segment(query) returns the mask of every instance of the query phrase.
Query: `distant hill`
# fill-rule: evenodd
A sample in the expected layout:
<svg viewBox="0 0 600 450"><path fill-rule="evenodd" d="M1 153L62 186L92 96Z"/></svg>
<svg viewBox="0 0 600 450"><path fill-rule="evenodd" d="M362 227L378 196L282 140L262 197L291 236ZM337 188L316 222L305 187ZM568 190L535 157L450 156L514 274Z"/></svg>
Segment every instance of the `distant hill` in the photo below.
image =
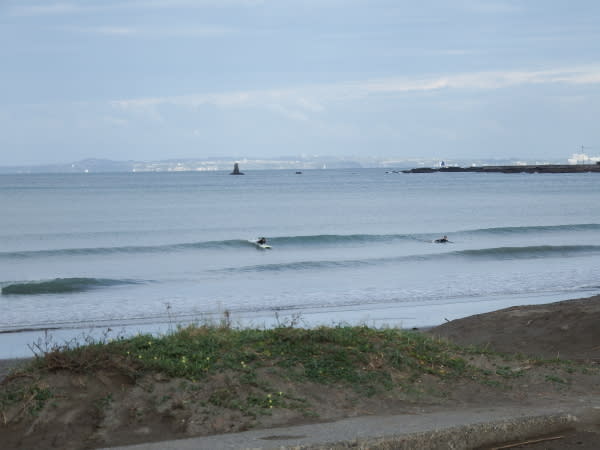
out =
<svg viewBox="0 0 600 450"><path fill-rule="evenodd" d="M295 170L328 169L388 168L401 169L423 167L439 168L443 160L435 158L420 158L398 159L367 157L355 157L351 158L316 156L291 156L265 159L261 158L210 157L190 159L171 159L155 161L115 161L107 159L91 158L69 163L36 165L10 166L0 167L0 174L39 173L89 173L126 172L170 172L193 171L231 171L235 162L239 163L240 170ZM444 163L445 167L499 165L524 165L528 162L513 159L491 159L483 160L445 159ZM541 164L556 163L559 161L550 161L544 162L536 161L532 164Z"/></svg>
<svg viewBox="0 0 600 450"><path fill-rule="evenodd" d="M104 159L97 159L91 158L72 163L19 166L10 166L0 167L0 173L72 173L93 172L128 172L132 171L135 163L132 161L115 161Z"/></svg>

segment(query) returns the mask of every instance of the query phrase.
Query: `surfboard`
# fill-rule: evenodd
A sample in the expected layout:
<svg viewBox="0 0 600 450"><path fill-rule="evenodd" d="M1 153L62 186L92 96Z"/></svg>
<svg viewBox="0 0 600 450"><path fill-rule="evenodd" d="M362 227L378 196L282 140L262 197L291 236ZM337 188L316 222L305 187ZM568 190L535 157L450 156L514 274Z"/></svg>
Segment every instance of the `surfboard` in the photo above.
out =
<svg viewBox="0 0 600 450"><path fill-rule="evenodd" d="M251 240L248 242L250 242L259 248L264 249L271 249L271 246L267 244L261 244L256 240Z"/></svg>

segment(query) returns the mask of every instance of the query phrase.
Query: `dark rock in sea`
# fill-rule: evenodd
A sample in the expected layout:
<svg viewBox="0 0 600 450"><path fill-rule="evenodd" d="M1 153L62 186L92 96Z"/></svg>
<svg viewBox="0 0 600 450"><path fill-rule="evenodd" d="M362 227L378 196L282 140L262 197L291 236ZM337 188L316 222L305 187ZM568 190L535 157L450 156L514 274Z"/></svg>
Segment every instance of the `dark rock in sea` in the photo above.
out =
<svg viewBox="0 0 600 450"><path fill-rule="evenodd" d="M403 171L403 173L432 173L438 171L437 169L429 168L414 168L416 169L412 169Z"/></svg>
<svg viewBox="0 0 600 450"><path fill-rule="evenodd" d="M238 164L239 163L235 163L234 166L233 172L230 173L230 175L244 175L244 173L240 172Z"/></svg>

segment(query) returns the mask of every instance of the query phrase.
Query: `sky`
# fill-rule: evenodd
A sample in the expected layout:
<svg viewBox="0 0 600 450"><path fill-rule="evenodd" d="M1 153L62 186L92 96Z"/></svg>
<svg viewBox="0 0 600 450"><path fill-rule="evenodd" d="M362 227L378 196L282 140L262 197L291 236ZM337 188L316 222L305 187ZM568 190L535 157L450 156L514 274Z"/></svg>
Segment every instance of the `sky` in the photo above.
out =
<svg viewBox="0 0 600 450"><path fill-rule="evenodd" d="M600 2L593 0L424 0L419 2L395 0L0 0L0 166L72 162L87 158L126 160L201 159L210 157L265 158L305 155L348 157L469 159L518 158L525 160L566 159L578 151L600 156Z"/></svg>

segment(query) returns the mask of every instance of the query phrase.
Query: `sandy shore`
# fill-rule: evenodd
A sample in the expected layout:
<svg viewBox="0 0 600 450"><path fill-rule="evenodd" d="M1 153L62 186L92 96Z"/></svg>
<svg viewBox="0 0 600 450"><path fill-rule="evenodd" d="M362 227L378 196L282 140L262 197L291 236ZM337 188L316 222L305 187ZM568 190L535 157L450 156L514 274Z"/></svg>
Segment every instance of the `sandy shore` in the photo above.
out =
<svg viewBox="0 0 600 450"><path fill-rule="evenodd" d="M394 397L389 390L375 397L361 396L341 385L306 383L297 386L286 378L278 379L266 372L262 373L265 382L274 383L271 390L288 392L291 398L304 398L314 414L308 420L298 408L283 408L272 414L244 416L235 408L227 408L210 400L215 392L228 392L239 388L239 395L248 395L240 381L220 372L190 389L181 388L183 380L152 376L133 382L117 373L99 371L87 374L54 373L44 374L43 383L58 393L54 407L43 409L43 420L28 415L0 430L0 438L8 449L55 447L69 449L115 446L138 443L147 449L148 443L194 436L208 436L239 431L249 427L266 430L274 427L300 425L309 422L333 422L350 417L388 417L399 414L418 415L442 413L452 417L471 408L507 408L519 412L523 407L552 408L567 405L598 407L600 350L600 296L538 305L518 306L456 320L421 332L466 345L486 346L490 350L503 353L522 353L525 358L510 358L485 352L471 357L470 362L494 375L497 384L488 384L468 378L446 379L424 374L417 381L419 394L416 398L406 394L401 384ZM595 449L600 423L594 423L593 433L578 429L568 436L574 446L566 446L568 437L552 448L545 442L534 448ZM0 359L0 380L5 379L11 369L32 359ZM556 359L585 362L584 369L572 362L541 362L536 358ZM68 432L64 431L65 417L69 424Z"/></svg>
<svg viewBox="0 0 600 450"><path fill-rule="evenodd" d="M488 313L471 316L449 322L429 330L432 334L446 338L461 345L471 345L486 346L495 351L507 353L518 353L551 359L557 358L580 361L600 362L600 295L592 297L538 305L516 306Z"/></svg>
<svg viewBox="0 0 600 450"><path fill-rule="evenodd" d="M600 362L600 295L591 297L538 305L515 306L488 313L474 315L448 322L437 327L427 328L420 331L447 338L461 345L480 345L487 346L495 351L512 353L516 352L536 356ZM0 381L14 368L32 358L0 359Z"/></svg>

